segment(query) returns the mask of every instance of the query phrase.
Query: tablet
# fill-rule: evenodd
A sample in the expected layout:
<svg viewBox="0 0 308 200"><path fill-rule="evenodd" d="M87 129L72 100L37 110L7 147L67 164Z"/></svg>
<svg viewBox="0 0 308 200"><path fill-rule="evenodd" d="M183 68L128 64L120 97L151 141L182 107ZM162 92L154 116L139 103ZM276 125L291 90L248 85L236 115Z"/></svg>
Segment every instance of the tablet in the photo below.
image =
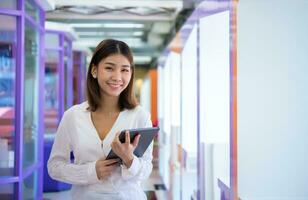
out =
<svg viewBox="0 0 308 200"><path fill-rule="evenodd" d="M146 128L130 129L121 131L119 138L120 142L123 143L125 142L125 132L128 131L129 131L130 135L130 139L131 143L133 142L135 137L136 137L139 133L141 137L140 137L138 145L134 151L134 154L138 157L142 157L144 153L158 132L159 131L159 127L149 127L151 128ZM113 152L112 148L106 158L107 159L111 159L120 158Z"/></svg>

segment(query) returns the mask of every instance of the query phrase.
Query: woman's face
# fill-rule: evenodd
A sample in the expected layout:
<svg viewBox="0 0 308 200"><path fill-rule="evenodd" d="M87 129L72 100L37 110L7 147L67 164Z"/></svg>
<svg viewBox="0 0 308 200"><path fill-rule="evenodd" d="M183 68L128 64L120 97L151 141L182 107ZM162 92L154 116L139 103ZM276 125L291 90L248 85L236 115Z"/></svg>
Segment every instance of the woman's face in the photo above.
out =
<svg viewBox="0 0 308 200"><path fill-rule="evenodd" d="M130 81L132 75L132 71L130 63L128 59L124 56L120 54L114 54L107 57L99 62L98 66L93 66L92 71L92 75L95 74L98 80L98 83L100 87L100 91L102 95L105 95L113 97L118 97L121 93L128 85Z"/></svg>

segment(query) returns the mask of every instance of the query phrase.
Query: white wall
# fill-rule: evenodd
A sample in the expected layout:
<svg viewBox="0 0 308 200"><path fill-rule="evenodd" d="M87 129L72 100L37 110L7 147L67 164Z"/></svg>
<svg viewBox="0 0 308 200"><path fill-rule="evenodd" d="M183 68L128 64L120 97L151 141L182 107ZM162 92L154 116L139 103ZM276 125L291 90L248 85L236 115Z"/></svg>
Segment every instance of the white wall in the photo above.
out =
<svg viewBox="0 0 308 200"><path fill-rule="evenodd" d="M183 149L186 151L186 167L182 171L181 189L182 189L181 199L186 200L191 198L197 190L197 176L198 178L197 169L197 103L197 25L195 25L191 32L187 40L181 53L182 64L181 79L181 141Z"/></svg>
<svg viewBox="0 0 308 200"><path fill-rule="evenodd" d="M140 105L149 112L151 112L151 80L149 76L148 76L144 78L141 86L140 99Z"/></svg>
<svg viewBox="0 0 308 200"><path fill-rule="evenodd" d="M181 92L181 109L182 113L181 120L182 130L181 128L182 136L182 146L189 155L195 155L196 158L197 148L197 25L195 25L189 36L182 51L181 56L182 61Z"/></svg>
<svg viewBox="0 0 308 200"><path fill-rule="evenodd" d="M205 170L205 199L214 200L220 200L220 189L217 183L217 179L219 179L230 188L230 69L229 54L230 50L229 31L229 11L225 11L204 17L200 19L200 76L200 142L205 143L206 145L204 156Z"/></svg>
<svg viewBox="0 0 308 200"><path fill-rule="evenodd" d="M308 1L304 0L243 0L238 2L238 182L239 196L244 200L291 200L308 199L308 75Z"/></svg>

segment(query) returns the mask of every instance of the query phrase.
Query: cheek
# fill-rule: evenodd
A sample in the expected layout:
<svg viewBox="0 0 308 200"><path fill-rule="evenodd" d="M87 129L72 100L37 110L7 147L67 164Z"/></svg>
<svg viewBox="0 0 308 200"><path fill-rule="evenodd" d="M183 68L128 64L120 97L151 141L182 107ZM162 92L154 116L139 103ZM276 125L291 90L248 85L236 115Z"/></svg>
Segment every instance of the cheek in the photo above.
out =
<svg viewBox="0 0 308 200"><path fill-rule="evenodd" d="M129 75L127 75L123 77L124 80L126 85L128 85L131 79L131 74Z"/></svg>
<svg viewBox="0 0 308 200"><path fill-rule="evenodd" d="M98 84L100 88L104 87L104 81L100 79L98 79Z"/></svg>

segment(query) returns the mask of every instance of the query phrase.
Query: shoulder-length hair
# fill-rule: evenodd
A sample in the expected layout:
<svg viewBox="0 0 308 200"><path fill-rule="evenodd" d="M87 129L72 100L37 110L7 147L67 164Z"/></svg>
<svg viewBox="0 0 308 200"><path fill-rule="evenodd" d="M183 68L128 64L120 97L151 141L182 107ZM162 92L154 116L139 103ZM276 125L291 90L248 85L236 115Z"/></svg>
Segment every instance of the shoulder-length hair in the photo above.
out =
<svg viewBox="0 0 308 200"><path fill-rule="evenodd" d="M130 63L132 73L130 81L127 87L121 93L119 99L119 106L121 110L125 109L134 109L137 105L137 101L134 92L134 65L132 52L128 45L121 41L111 39L107 39L100 42L94 51L91 61L88 68L87 77L87 88L86 86L87 94L87 98L89 106L88 109L93 112L99 108L101 101L100 88L97 79L93 78L92 73L92 69L94 66L98 67L99 62L104 59L111 55L120 54L126 57Z"/></svg>

